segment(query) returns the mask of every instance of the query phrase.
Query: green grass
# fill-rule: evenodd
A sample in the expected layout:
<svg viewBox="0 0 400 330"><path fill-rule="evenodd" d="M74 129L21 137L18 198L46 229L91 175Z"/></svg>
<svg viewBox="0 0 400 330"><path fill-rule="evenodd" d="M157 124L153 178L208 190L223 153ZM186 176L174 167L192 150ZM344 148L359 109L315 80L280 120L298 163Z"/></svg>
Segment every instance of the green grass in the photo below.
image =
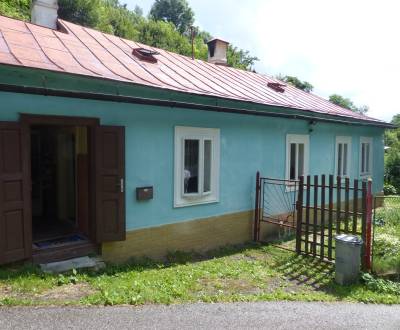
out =
<svg viewBox="0 0 400 330"><path fill-rule="evenodd" d="M385 275L389 274L393 275L396 274L400 275L400 197L385 198L384 206L376 210L375 217L375 222L374 249L373 268L376 273Z"/></svg>
<svg viewBox="0 0 400 330"><path fill-rule="evenodd" d="M148 259L134 260L130 263L122 265L108 265L104 270L97 272L82 271L74 274L54 275L45 275L34 266L17 266L0 268L0 305L109 305L126 304L137 305L154 303L159 304L172 304L190 302L226 302L283 300L322 301L342 301L384 303L400 303L400 296L395 289L384 290L380 282L363 283L345 287L334 284L334 266L311 258L298 256L293 253L271 245L248 244L241 246L231 246L201 255L193 253L175 253L168 256L168 260L162 264Z"/></svg>

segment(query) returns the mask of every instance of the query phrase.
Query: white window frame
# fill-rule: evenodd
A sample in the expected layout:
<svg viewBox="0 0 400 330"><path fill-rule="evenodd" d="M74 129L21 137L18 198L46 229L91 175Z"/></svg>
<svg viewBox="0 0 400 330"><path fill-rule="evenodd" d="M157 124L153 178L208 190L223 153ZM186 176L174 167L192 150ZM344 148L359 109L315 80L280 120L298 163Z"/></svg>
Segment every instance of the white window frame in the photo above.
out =
<svg viewBox="0 0 400 330"><path fill-rule="evenodd" d="M373 141L372 137L360 137L359 152L359 171L360 177L371 177L373 172ZM362 145L364 144L368 144L370 145L369 150L369 160L368 158L369 164L369 170L367 171L362 171Z"/></svg>
<svg viewBox="0 0 400 330"><path fill-rule="evenodd" d="M220 130L215 128L207 128L180 126L175 126L174 157L174 207L182 207L201 204L213 203L219 201L219 183L220 161ZM198 187L199 192L188 194L184 192L184 141L190 139L200 140L199 151L199 174ZM203 192L204 179L204 140L211 140L211 176L210 191L206 192Z"/></svg>
<svg viewBox="0 0 400 330"><path fill-rule="evenodd" d="M335 176L341 175L339 176L346 178L350 178L351 176L351 160L352 138L349 136L337 136L336 138L335 151ZM346 175L343 175L343 156L342 159L342 164L341 169L342 167L342 173L339 174L338 171L339 144L347 144L347 158ZM344 149L341 150L344 151Z"/></svg>
<svg viewBox="0 0 400 330"><path fill-rule="evenodd" d="M286 139L286 180L290 180L290 148L291 144L296 143L296 181L298 178L298 172L297 174L298 168L298 144L304 144L304 158L303 171L304 171L303 175L305 176L309 173L310 141L309 135L303 134L305 135L299 134L287 134ZM295 186L290 184L290 181L286 187L288 191L295 189Z"/></svg>

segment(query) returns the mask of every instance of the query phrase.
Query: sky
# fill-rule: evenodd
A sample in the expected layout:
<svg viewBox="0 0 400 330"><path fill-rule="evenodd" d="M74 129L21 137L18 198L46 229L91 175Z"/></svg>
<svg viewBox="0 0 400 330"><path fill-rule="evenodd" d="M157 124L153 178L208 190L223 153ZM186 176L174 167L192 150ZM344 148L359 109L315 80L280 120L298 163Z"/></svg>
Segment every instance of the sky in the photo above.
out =
<svg viewBox="0 0 400 330"><path fill-rule="evenodd" d="M255 0L239 1L231 0L187 0L195 13L195 25L209 32L215 37L219 37L242 49L249 50L251 54L257 56L260 60L255 67L258 72L270 75L282 74L296 76L311 83L314 87L314 93L326 98L335 93L349 98L357 105L366 105L370 107L369 116L389 121L396 114L400 113L400 85L398 81L400 77L400 0L382 0L378 1L368 0ZM146 16L154 0L119 0L132 9L137 5L141 6Z"/></svg>

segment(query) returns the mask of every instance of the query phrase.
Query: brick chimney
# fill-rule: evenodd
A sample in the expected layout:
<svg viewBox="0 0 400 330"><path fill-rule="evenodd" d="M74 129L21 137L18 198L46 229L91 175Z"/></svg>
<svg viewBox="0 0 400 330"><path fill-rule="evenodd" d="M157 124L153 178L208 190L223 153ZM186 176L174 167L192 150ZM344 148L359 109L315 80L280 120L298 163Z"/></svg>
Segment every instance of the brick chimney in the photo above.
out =
<svg viewBox="0 0 400 330"><path fill-rule="evenodd" d="M39 25L53 29L57 29L57 23L58 13L57 15L58 8L58 4L57 0L33 0L32 5L31 18L31 22L35 24Z"/></svg>
<svg viewBox="0 0 400 330"><path fill-rule="evenodd" d="M227 65L227 50L229 43L221 39L215 38L207 42L208 50L208 62L219 65Z"/></svg>

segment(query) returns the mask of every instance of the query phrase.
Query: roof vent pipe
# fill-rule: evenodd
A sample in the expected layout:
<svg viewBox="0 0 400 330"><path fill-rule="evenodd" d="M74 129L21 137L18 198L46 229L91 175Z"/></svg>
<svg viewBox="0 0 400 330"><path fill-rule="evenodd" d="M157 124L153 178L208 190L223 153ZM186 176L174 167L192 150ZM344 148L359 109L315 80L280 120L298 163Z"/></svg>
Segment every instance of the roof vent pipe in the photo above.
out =
<svg viewBox="0 0 400 330"><path fill-rule="evenodd" d="M227 66L227 51L229 43L225 41L220 39L215 38L207 42L208 50L208 62L219 65L223 65Z"/></svg>
<svg viewBox="0 0 400 330"><path fill-rule="evenodd" d="M57 0L33 0L32 5L31 18L31 22L35 24L39 25L53 29L57 29L57 23L58 13L57 15L58 8L58 4Z"/></svg>

